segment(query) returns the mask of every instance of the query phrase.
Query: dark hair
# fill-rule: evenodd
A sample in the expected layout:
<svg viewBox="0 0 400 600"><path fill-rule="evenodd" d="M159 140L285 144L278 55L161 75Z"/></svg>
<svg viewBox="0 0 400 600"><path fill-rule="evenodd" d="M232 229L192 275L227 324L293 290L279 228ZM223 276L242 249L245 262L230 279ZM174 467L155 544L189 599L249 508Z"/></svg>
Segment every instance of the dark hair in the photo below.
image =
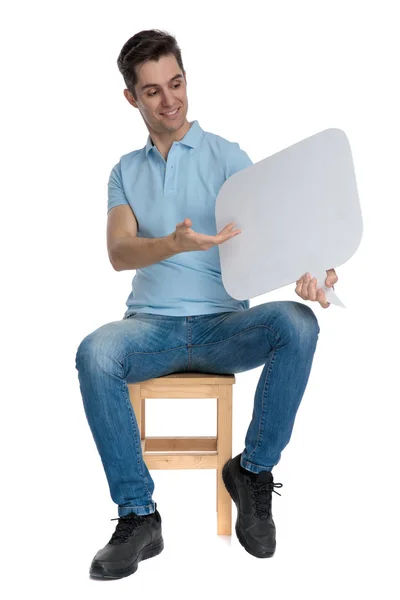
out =
<svg viewBox="0 0 400 600"><path fill-rule="evenodd" d="M151 30L144 30L136 34L127 41L123 46L118 57L117 62L118 68L124 79L127 88L137 101L135 89L138 79L135 67L147 61L152 60L158 61L160 57L172 54L174 55L181 70L185 74L180 50L175 37L162 30L153 29Z"/></svg>

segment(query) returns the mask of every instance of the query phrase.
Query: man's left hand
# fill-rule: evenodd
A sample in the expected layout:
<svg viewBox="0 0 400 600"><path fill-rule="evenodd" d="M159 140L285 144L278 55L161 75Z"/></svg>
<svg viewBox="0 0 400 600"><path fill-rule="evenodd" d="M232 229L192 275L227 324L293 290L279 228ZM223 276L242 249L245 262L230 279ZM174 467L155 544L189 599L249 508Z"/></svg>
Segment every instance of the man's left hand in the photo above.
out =
<svg viewBox="0 0 400 600"><path fill-rule="evenodd" d="M300 278L296 283L295 293L305 300L318 301L323 308L328 308L330 304L326 299L323 289L316 289L317 282L316 278L312 278L310 273L307 273ZM325 281L325 285L334 289L334 285L339 280L334 269L330 269L326 271L327 273L327 277Z"/></svg>

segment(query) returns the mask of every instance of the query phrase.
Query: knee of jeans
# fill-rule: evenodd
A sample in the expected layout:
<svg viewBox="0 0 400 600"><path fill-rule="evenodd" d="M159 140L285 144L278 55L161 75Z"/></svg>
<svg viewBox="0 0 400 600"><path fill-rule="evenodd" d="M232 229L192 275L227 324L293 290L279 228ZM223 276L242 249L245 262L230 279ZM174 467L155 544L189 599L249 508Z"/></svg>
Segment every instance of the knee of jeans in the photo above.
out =
<svg viewBox="0 0 400 600"><path fill-rule="evenodd" d="M83 364L83 363L87 363L88 359L93 355L93 344L91 343L90 334L81 341L77 349L75 359L75 366L78 370Z"/></svg>
<svg viewBox="0 0 400 600"><path fill-rule="evenodd" d="M318 320L313 310L308 306L299 302L293 301L290 305L288 313L288 329L287 334L291 340L296 340L303 344L307 340L315 342L317 341L320 330Z"/></svg>
<svg viewBox="0 0 400 600"><path fill-rule="evenodd" d="M104 368L112 360L114 353L107 338L96 332L93 332L84 338L79 345L75 357L75 366L77 370L84 369L86 371L92 369Z"/></svg>

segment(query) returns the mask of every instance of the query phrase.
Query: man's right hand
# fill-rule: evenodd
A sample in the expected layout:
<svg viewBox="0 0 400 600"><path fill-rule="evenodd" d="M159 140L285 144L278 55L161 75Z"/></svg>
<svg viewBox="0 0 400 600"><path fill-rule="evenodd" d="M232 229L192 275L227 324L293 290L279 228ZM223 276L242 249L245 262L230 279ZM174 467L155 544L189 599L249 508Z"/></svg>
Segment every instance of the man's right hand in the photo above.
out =
<svg viewBox="0 0 400 600"><path fill-rule="evenodd" d="M191 229L192 222L189 218L185 218L183 222L177 224L175 232L171 234L174 247L176 252L207 250L212 247L223 243L242 232L239 228L233 231L234 227L234 223L230 223L225 227L215 236L197 233Z"/></svg>

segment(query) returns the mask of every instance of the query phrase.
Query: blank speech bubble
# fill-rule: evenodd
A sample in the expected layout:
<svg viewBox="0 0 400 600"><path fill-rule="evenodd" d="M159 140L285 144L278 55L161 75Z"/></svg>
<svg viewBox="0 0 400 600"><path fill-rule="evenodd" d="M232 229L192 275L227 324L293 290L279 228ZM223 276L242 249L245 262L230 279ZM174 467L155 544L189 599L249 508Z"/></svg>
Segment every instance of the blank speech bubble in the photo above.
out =
<svg viewBox="0 0 400 600"><path fill-rule="evenodd" d="M328 302L344 307L334 291L325 286L326 271L344 264L356 252L362 237L362 218L350 145L345 132L336 128L330 128L303 140L234 174L223 183L216 200L215 209L217 232L233 221L241 233L225 243L218 246L221 265L222 282L228 294L239 301L249 299L295 282L306 272L317 278L317 289L323 288Z"/></svg>

